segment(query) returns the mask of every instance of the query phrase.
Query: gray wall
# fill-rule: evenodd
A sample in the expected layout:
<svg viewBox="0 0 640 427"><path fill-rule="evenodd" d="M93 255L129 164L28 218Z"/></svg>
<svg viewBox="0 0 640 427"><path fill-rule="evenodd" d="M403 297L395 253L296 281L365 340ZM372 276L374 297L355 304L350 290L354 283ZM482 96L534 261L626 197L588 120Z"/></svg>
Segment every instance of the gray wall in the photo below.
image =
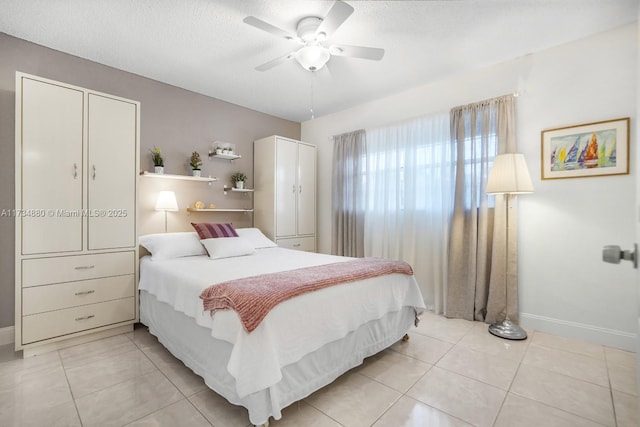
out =
<svg viewBox="0 0 640 427"><path fill-rule="evenodd" d="M173 185L174 181L149 184L141 181L140 200L152 199L154 195L144 194L145 188L156 191L167 186L176 190L181 211L178 215L186 220L214 220L212 217L188 217L183 208L197 200L216 203L218 207L247 207L252 201L233 195L223 196L222 184L231 184L229 176L238 169L249 175L249 186L252 187L253 153L252 140L274 134L300 139L300 124L261 113L66 54L0 33L0 211L14 208L15 84L15 72L19 71L127 98L141 102L141 170L152 170L152 164L148 150L157 145L165 152L165 174L189 174L188 157L195 149L204 157L203 175L217 176L220 180L210 187L203 183L186 186L182 183ZM14 218L0 216L0 328L14 325ZM242 158L235 161L207 160L206 152L215 139L233 143ZM161 220L143 205L140 215L140 230L147 232L164 231L145 222L149 214L150 223L164 225L164 216ZM230 218L216 216L215 220L236 220L250 226L251 218L241 214L231 214ZM175 228L185 229L183 224Z"/></svg>

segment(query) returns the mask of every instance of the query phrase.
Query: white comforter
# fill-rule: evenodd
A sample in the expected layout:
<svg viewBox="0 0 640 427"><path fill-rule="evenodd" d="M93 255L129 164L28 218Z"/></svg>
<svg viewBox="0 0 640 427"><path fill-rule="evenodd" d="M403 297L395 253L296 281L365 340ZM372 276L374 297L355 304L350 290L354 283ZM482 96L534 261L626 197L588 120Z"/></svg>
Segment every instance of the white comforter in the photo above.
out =
<svg viewBox="0 0 640 427"><path fill-rule="evenodd" d="M198 325L211 329L211 336L234 344L227 369L236 380L237 394L243 397L277 383L282 378L281 369L326 344L339 339L368 321L381 318L385 313L397 311L406 306L415 307L419 313L425 306L414 276L396 274L330 287L285 301L274 308L250 335L244 330L235 311L218 312L213 316L203 311L200 293L208 286L228 280L268 273L349 260L348 258L277 248L264 248L249 256L212 260L205 256L186 257L154 262L149 256L141 259L139 288L153 294L158 300L169 304L175 309L195 319Z"/></svg>

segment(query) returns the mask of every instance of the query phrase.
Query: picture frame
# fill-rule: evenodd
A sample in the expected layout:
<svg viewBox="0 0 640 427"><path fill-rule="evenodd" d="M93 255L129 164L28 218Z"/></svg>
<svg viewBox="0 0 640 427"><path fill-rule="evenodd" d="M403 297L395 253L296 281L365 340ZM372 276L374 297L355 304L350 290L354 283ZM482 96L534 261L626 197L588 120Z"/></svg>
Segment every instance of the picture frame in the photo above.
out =
<svg viewBox="0 0 640 427"><path fill-rule="evenodd" d="M541 131L541 180L629 174L629 163L630 117L583 124L545 130Z"/></svg>

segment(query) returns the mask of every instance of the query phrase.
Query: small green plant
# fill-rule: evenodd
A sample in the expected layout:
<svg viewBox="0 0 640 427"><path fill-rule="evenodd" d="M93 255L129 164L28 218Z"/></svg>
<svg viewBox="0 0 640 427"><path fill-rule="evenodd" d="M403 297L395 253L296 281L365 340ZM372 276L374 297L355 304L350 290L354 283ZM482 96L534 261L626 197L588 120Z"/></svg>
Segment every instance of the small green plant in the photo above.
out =
<svg viewBox="0 0 640 427"><path fill-rule="evenodd" d="M151 150L150 151L151 153L154 166L164 166L164 162L160 148L156 146Z"/></svg>
<svg viewBox="0 0 640 427"><path fill-rule="evenodd" d="M191 156L190 159L190 166L195 170L200 170L202 163L200 155L197 151L194 151Z"/></svg>
<svg viewBox="0 0 640 427"><path fill-rule="evenodd" d="M247 177L244 173L240 172L235 172L231 177L231 179L235 182L244 182L247 178Z"/></svg>

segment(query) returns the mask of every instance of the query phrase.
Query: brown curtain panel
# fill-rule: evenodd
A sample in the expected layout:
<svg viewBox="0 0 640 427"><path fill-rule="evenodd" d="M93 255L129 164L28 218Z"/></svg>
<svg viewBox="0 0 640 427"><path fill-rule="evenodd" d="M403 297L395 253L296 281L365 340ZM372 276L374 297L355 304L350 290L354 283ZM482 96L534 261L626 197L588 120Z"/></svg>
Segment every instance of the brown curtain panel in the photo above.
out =
<svg viewBox="0 0 640 427"><path fill-rule="evenodd" d="M451 110L451 137L457 148L455 196L449 250L448 285L445 312L445 316L492 323L503 320L508 309L510 319L518 321L516 220L517 216L515 204L510 207L509 221L507 225L506 197L502 195L492 196L496 205L490 206L489 196L484 192L493 157L498 154L515 151L515 100L513 94L476 103L457 107ZM506 300L507 286L509 299L508 305Z"/></svg>
<svg viewBox="0 0 640 427"><path fill-rule="evenodd" d="M332 192L332 254L355 257L364 257L364 214L365 202L364 179L364 170L366 162L365 130L356 131L334 136L333 157Z"/></svg>

